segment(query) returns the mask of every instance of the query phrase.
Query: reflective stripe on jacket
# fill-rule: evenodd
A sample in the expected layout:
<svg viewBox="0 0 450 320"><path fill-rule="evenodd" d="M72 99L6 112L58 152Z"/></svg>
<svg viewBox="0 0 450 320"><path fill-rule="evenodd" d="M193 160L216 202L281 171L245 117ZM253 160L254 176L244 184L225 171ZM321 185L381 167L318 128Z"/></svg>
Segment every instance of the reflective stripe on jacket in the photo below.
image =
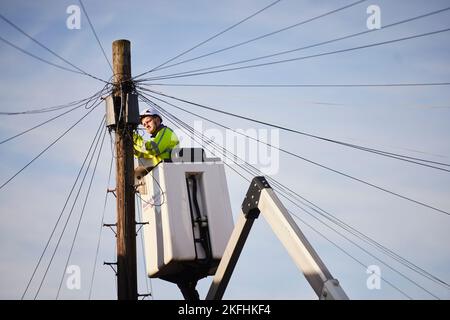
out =
<svg viewBox="0 0 450 320"><path fill-rule="evenodd" d="M170 159L172 149L174 149L179 143L178 137L176 135L170 128L163 126L156 134L156 135L149 140L145 141L143 137L136 133L133 134L134 150L134 154L137 158L141 158L152 159L154 165L165 159Z"/></svg>

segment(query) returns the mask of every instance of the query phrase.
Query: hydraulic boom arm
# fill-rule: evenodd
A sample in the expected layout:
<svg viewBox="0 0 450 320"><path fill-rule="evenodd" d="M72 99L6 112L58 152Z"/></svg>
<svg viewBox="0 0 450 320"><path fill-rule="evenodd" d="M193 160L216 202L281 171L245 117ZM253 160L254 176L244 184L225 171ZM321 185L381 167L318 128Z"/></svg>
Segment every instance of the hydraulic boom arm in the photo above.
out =
<svg viewBox="0 0 450 320"><path fill-rule="evenodd" d="M269 224L274 232L282 243L297 266L301 270L312 287L320 299L328 299L333 300L342 299L347 300L348 298L336 279L334 279L329 271L303 234L287 210L276 195L264 177L255 177L250 186L242 205L242 211L239 216L216 273L206 298L208 300L217 300L222 298L240 254L253 224L255 220L261 213Z"/></svg>

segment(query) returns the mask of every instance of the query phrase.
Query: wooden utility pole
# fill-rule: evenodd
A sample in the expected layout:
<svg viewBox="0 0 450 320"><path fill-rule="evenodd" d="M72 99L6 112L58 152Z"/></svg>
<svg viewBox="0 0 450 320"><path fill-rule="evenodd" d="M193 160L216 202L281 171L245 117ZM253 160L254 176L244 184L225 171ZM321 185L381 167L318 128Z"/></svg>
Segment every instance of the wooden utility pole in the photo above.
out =
<svg viewBox="0 0 450 320"><path fill-rule="evenodd" d="M132 88L131 81L131 69L130 42L127 40L117 40L112 43L113 58L114 82L115 86L113 94L116 100L120 100L119 110L116 109L117 121L115 136L115 143L117 160L116 163L116 184L117 206L117 280L118 300L137 300L137 281L136 248L135 205L134 174L133 141L132 142L133 128L131 125L125 123L126 101L126 95L131 92Z"/></svg>

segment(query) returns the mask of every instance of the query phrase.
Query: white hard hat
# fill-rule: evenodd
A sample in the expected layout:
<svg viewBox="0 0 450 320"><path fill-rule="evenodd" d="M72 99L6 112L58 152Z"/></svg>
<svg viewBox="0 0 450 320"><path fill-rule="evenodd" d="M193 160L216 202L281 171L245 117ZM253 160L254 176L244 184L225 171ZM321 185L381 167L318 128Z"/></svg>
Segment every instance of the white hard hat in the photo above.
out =
<svg viewBox="0 0 450 320"><path fill-rule="evenodd" d="M149 109L146 109L140 113L140 118L142 119L143 117L150 116L158 116L162 121L162 118L158 111L156 109L152 108L147 108Z"/></svg>

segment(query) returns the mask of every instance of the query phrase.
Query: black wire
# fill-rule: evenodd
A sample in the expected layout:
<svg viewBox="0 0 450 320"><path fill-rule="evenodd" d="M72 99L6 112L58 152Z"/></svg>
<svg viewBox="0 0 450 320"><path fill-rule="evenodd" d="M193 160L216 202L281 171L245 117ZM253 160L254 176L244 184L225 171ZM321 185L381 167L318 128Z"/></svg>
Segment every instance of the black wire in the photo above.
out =
<svg viewBox="0 0 450 320"><path fill-rule="evenodd" d="M398 274L418 287L434 297L435 298L440 299L438 297L428 290L413 280L404 275L391 266L387 263L382 260L369 252L364 248L359 245L335 229L329 226L324 222L317 218L306 210L293 201L282 192L281 195L288 200L305 212L329 228L337 233L351 243L356 246L367 254L371 256L379 261ZM182 121L171 114L164 110L160 107L156 105L159 110L172 117L182 123L189 128L191 128L191 133L195 134L195 129L194 129ZM396 289L410 299L411 297L387 280L386 283L390 284L394 289ZM255 174L239 165L236 161L231 158L227 156L230 159L243 170L252 175L256 175ZM258 171L259 176L261 172L245 161L234 154L232 154L233 157L239 159L249 166L253 168ZM223 147L221 147L216 143L213 142L213 144L224 150L227 154L231 153ZM241 175L245 179L250 182L250 181ZM199 134L197 131L197 137ZM364 263L363 266L368 267L364 265Z"/></svg>
<svg viewBox="0 0 450 320"><path fill-rule="evenodd" d="M331 227L321 220L316 217L298 204L286 196L286 192L282 190L276 190L280 191L280 195L286 199L291 202L296 206L333 231L337 233L351 243L367 254L373 257L382 263L395 272L420 288L434 297L438 299L439 298L413 280L405 276L394 268L379 258L375 256L362 247L357 244L353 241L343 235L338 231L335 228ZM340 250L352 258L357 262L366 268L367 266L343 249L337 245L328 238L318 231L313 228L313 230L320 234L324 238L331 242ZM237 158L244 162L244 164L251 167L257 171L256 175L252 170L247 170L233 160L232 161L242 169L251 174L251 176L263 175L263 173L253 166L238 157ZM386 279L382 279L392 287L407 297L411 299L411 297L392 283ZM290 211L287 211L292 215L298 219L305 223L302 219ZM278 183L277 181L269 176L266 176L271 183L274 181ZM230 153L229 151L225 149L226 153ZM250 181L241 175L245 180ZM237 155L231 154L235 157Z"/></svg>
<svg viewBox="0 0 450 320"><path fill-rule="evenodd" d="M313 218L320 222L327 227L357 247L368 255L377 260L402 277L437 299L440 298L434 294L418 283L397 270L389 264L370 252L366 249L355 242L334 228L330 226L321 220L313 214L309 212L304 208L303 208L293 201L286 195L281 195L286 199L302 210Z"/></svg>
<svg viewBox="0 0 450 320"><path fill-rule="evenodd" d="M83 186L86 177L88 173L93 159L101 138L101 135L98 135L97 142L96 140L95 146L91 155L79 187L71 208L67 217L64 225L52 254L40 283L38 289L35 294L34 300L36 300L44 282L49 270L60 244L66 230L67 226L72 214ZM104 117L102 123L102 125L104 121Z"/></svg>
<svg viewBox="0 0 450 320"><path fill-rule="evenodd" d="M264 142L261 142L271 147L273 147L285 153L312 164L346 177L377 189L381 191L385 192L403 199L425 207L444 214L450 215L450 213L446 211L432 206L425 203L400 194L382 187L376 185L361 179L355 177L337 170L331 168L291 152L281 148L276 147ZM257 138L256 141L260 142ZM232 128L231 130L235 131Z"/></svg>
<svg viewBox="0 0 450 320"><path fill-rule="evenodd" d="M287 199L303 211L310 215L317 220L326 226L340 235L363 251L372 256L406 279L414 284L434 297L440 299L429 291L411 279L405 276L386 263L375 256L371 254L365 249L343 235L339 232L333 228L329 226L324 222L315 217L309 212L307 210L300 206L285 195L287 193L280 190L280 195ZM367 266L343 249L333 242L328 238L318 231L310 226L313 230L337 247L340 250L349 256L364 267L367 268ZM247 170L240 165L234 160L232 158L225 156L232 160L235 164L248 173L250 173L251 176L262 175L262 172L257 169L250 164L246 162L235 155L233 153L232 156L241 160L248 166L252 167L257 170L257 174L251 172L251 170ZM381 278L392 287L407 297L411 299L411 297L388 280ZM237 173L247 181L252 182L246 178L231 167L232 166L226 165L231 169ZM298 219L305 223L301 218L294 214L290 211L287 211L292 215ZM266 176L270 182L272 180L277 181L270 177L271 176ZM230 152L222 147L227 153L231 153ZM217 144L213 142L213 144Z"/></svg>
<svg viewBox="0 0 450 320"><path fill-rule="evenodd" d="M378 31L378 29L371 29L341 37L325 41L314 44L293 49L279 52L254 58L242 60L236 62L224 64L212 67L205 68L199 69L194 70L195 72L209 70L224 67L245 63L251 62L255 61L274 57L304 50L344 40L348 39L373 32ZM417 20L434 15L450 10L450 7L449 7L434 11L411 18L385 25L383 25L383 31L391 27L399 25Z"/></svg>
<svg viewBox="0 0 450 320"><path fill-rule="evenodd" d="M433 35L441 33L450 31L450 28L448 28L439 30L415 35L386 41L380 42L359 46L349 48L311 55L287 59L280 60L269 62L250 65L238 67L224 69L212 71L198 72L200 70L213 69L218 66L207 68L192 70L186 72L178 73L151 78L143 79L148 81L169 79L212 74L223 72L233 71L245 69L272 65L296 61L304 60L312 58L320 57L338 54L363 49L399 42Z"/></svg>
<svg viewBox="0 0 450 320"><path fill-rule="evenodd" d="M428 272L427 271L399 255L383 245L362 233L335 216L321 208L315 204L279 182L275 179L269 176L266 176L267 180L274 186L278 188L283 192L293 198L297 198L298 202L312 210L339 227L340 227L354 236L374 247L382 253L387 255L411 270L448 289L450 288L449 284ZM252 171L253 176L265 175L261 171L249 163L238 157L239 160L243 161L246 166ZM299 208L304 210L306 210L297 204L299 203L293 203L291 199L287 199ZM229 153L229 151L222 147L224 151Z"/></svg>
<svg viewBox="0 0 450 320"><path fill-rule="evenodd" d="M343 249L336 244L317 230L313 228L313 230L317 232L320 235L332 243L332 244L355 260L356 262L360 263L363 267L367 268L367 266L359 260ZM379 277L382 279L392 287L407 297L407 298L412 299L412 298L403 291L396 286L391 282L387 280L382 277ZM234 169L229 165L225 163L228 167L234 171L249 183L251 182L250 180L246 178L236 170ZM235 164L246 172L251 174L252 176L252 173L247 170L237 163L236 161L232 160ZM296 217L301 220L298 216L289 211L290 214ZM407 278L409 280L413 282L411 279ZM237 156L233 154L234 158L235 157ZM206 148L204 145L202 147ZM331 229L335 231L332 227ZM319 221L323 223L323 222L319 220Z"/></svg>
<svg viewBox="0 0 450 320"><path fill-rule="evenodd" d="M163 113L164 113L170 118L176 119L174 120L178 122L179 126L180 124L184 129L189 131L195 136L196 133L194 129L182 121L166 111L157 105L150 101L151 103ZM405 295L407 297L411 299L411 297L387 280L386 282L401 293ZM254 175L240 165L232 158L230 158L235 164L245 171L246 172L251 174L249 175ZM250 182L250 180L246 178L229 165L225 163L228 167L234 171L247 181ZM358 260L352 256L350 255L353 259L361 264L365 267L367 268L367 266L366 266ZM348 254L347 252L338 246L333 242L332 243L339 248L343 252ZM208 148L207 147L197 141L195 142L199 143L201 145L206 149ZM238 158L235 154L232 154L233 157ZM330 240L324 236L327 240L332 241ZM195 138L191 138L193 139L195 140ZM323 235L319 232L319 234ZM227 152L228 150L225 149ZM314 231L318 232L317 230ZM170 121L173 122L173 120ZM198 132L197 135L198 137ZM223 147L221 148L224 149Z"/></svg>
<svg viewBox="0 0 450 320"><path fill-rule="evenodd" d="M334 246L357 262L365 268L367 268L367 266L359 260L346 251L320 232L311 226L306 223L306 222L290 211L288 211L290 214L306 224L316 232L328 241L332 243ZM380 278L393 288L400 292L402 294L408 298L413 299L403 291L396 286L391 282L384 278L380 276ZM391 267L390 268L418 286L427 292L434 296L433 294L412 280L404 276ZM236 170L229 165L225 163L225 165L231 169L245 180L250 183L251 181L245 177ZM231 159L235 164L248 173L252 176L255 176L251 171L247 170L240 165L235 161ZM319 220L318 221L325 225L332 230L340 234L340 233L333 228L328 226L323 221ZM349 239L345 237L348 241L354 244L364 251L367 252L362 248ZM311 215L308 211L301 207L296 204L300 209ZM283 197L289 200L281 191L280 193ZM243 162L250 166L252 165L248 164L249 163ZM237 155L231 154L235 157ZM382 260L381 262L386 265ZM262 174L260 172L258 175ZM270 179L267 175L266 177Z"/></svg>
<svg viewBox="0 0 450 320"><path fill-rule="evenodd" d="M204 44L216 38L241 24L257 15L273 6L281 1L282 0L276 0L267 6L259 10L251 15L227 28L224 30L207 39L203 41L191 48L185 51L159 65L148 71L140 74L132 78L134 79L140 77L144 75L160 69L165 65L186 54L190 52Z"/></svg>
<svg viewBox="0 0 450 320"><path fill-rule="evenodd" d="M50 122L70 113L71 112L82 107L83 105L87 107L88 104L93 101L100 96L101 91L96 94L86 99L80 104L69 110L63 112L58 115L51 118L32 127L19 133L12 136L1 141L0 140L0 145L23 135ZM83 103L87 100L89 100L85 103Z"/></svg>
<svg viewBox="0 0 450 320"><path fill-rule="evenodd" d="M113 73L114 73L113 68L107 56L99 38L91 21L88 14L86 9L82 1L83 0L79 0L81 6L85 14L92 31L95 37L108 64L112 72Z"/></svg>
<svg viewBox="0 0 450 320"><path fill-rule="evenodd" d="M4 187L10 182L18 175L30 165L43 154L55 144L71 130L85 118L93 111L95 110L95 106L85 114L82 118L78 120L62 134L43 150L23 167L11 177L0 186L0 190ZM99 102L97 105L100 104Z"/></svg>
<svg viewBox="0 0 450 320"><path fill-rule="evenodd" d="M21 300L23 300L26 294L40 264L47 249L54 234L65 209L74 190L86 162L88 158L92 148L103 125L103 120L102 120L92 141L90 145L89 149L79 170L76 178L66 199L62 209L57 220L55 224L39 259L34 269L25 289L22 295Z"/></svg>
<svg viewBox="0 0 450 320"><path fill-rule="evenodd" d="M178 65L196 60L202 58L215 54L229 50L255 41L265 38L296 27L313 21L324 17L338 12L354 6L366 1L366 0L357 1L348 5L339 8L314 17L297 23L283 28L246 41L221 49L189 59L179 62L175 64L172 64L163 68L158 68L160 70L172 67Z"/></svg>
<svg viewBox="0 0 450 320"><path fill-rule="evenodd" d="M368 266L353 256L345 250L339 246L319 231L302 219L297 215L288 210L289 213L294 217L300 221L318 234L323 238L329 242L338 249L351 258L359 264L365 269L367 270ZM412 297L407 294L402 290L396 286L390 281L388 280L384 277L380 275L380 279L405 296L412 301Z"/></svg>
<svg viewBox="0 0 450 320"><path fill-rule="evenodd" d="M449 284L428 272L422 268L402 257L390 249L384 246L375 240L360 232L340 219L303 197L291 189L280 183L275 179L268 176L268 180L276 186L280 188L279 189L293 198L297 198L298 202L314 211L329 221L361 240L372 246L379 251L395 260L411 270L448 289L450 288ZM294 203L298 207L303 210L298 204ZM256 174L261 176L261 173ZM289 198L288 200L292 202Z"/></svg>
<svg viewBox="0 0 450 320"><path fill-rule="evenodd" d="M387 157L396 159L444 171L450 172L450 170L425 164L426 163L434 164L442 166L450 167L450 164L423 159L385 151L349 143L333 139L320 136L297 130L266 122L236 114L228 112L190 101L161 93L156 91L141 88L141 90L147 91L169 98L205 109L228 115L234 117L245 120L265 125L289 132L306 136L312 138L336 144L380 155ZM419 161L425 163L414 162ZM151 96L156 99L158 98ZM162 100L160 101L167 102ZM409 161L414 160L416 161Z"/></svg>
<svg viewBox="0 0 450 320"><path fill-rule="evenodd" d="M97 96L101 95L105 88L103 88L97 92L87 98L82 99L55 106L49 107L45 107L37 108L29 110L13 112L10 112L0 111L0 115L12 116L19 115L39 114L44 113L57 111L71 107L77 105L82 104L96 96Z"/></svg>
<svg viewBox="0 0 450 320"><path fill-rule="evenodd" d="M331 222L342 228L356 237L375 247L376 249L389 256L410 269L434 282L444 286L448 289L450 285L411 262L405 259L376 241L365 235L331 214L322 209L310 201L306 199L269 176L268 175L268 180L283 189L284 193L288 194L288 192L284 190L289 190L291 197L293 193L300 199L299 202L316 212ZM233 154L234 157L242 161L255 172L251 173L255 176L264 174L255 167ZM184 111L203 119L230 130L234 130L210 120L182 109ZM225 153L230 153L226 148L221 147ZM311 205L303 204L301 200L305 201ZM165 103L175 107L177 107L165 101L162 101ZM293 203L301 209L305 210L294 202ZM146 98L144 97L147 101L154 103ZM218 145L218 144L213 142L213 144ZM432 296L434 294L429 292ZM167 112L164 109L163 112ZM292 200L288 199L288 200L292 202ZM162 107L156 106L160 108Z"/></svg>
<svg viewBox="0 0 450 320"><path fill-rule="evenodd" d="M66 59L62 57L52 50L43 44L27 33L15 24L10 20L0 13L0 18L3 20L15 29L24 35L42 48L49 52L71 66L78 70L85 75L105 83L109 83L108 82L104 80L86 72L72 63Z"/></svg>
<svg viewBox="0 0 450 320"><path fill-rule="evenodd" d="M181 87L218 87L233 88L237 87L250 88L299 88L297 87L311 88L320 87L318 88L327 87L340 87L344 88L363 87L407 87L430 86L449 86L450 82L433 82L429 83L395 83L373 84L180 84L158 83L152 83L148 86L158 86Z"/></svg>
<svg viewBox="0 0 450 320"><path fill-rule="evenodd" d="M96 252L93 267L93 271L92 276L90 282L89 292L89 296L88 300L91 300L92 292L93 285L96 272L96 267L98 258L101 239L102 232L103 228L104 220L106 209L109 191L106 191L102 213L101 224L100 223L98 242L97 240ZM110 161L108 178L107 185L107 190L108 188L110 183L112 171L114 157L111 157L111 161Z"/></svg>
<svg viewBox="0 0 450 320"><path fill-rule="evenodd" d="M26 130L12 136L1 141L0 140L0 145L9 141L10 141L27 133L48 123L70 113L71 112L82 107L82 105L79 105L67 111L65 111L56 116L51 118L32 127Z"/></svg>
<svg viewBox="0 0 450 320"><path fill-rule="evenodd" d="M73 250L77 237L79 230L84 214L86 206L90 193L90 192L96 171L101 153L102 151L107 130L105 128L104 132L97 156L92 173L87 191L85 197L82 208L74 235L72 241L68 256L63 270L58 289L56 299L57 301L58 299L63 282L66 272ZM95 154L95 149L93 154Z"/></svg>
<svg viewBox="0 0 450 320"><path fill-rule="evenodd" d="M83 73L78 71L67 68L56 64L42 58L21 48L7 40L0 36L0 40L8 45L25 54L40 61L50 65L57 68L74 73L80 74L84 74Z"/></svg>
<svg viewBox="0 0 450 320"><path fill-rule="evenodd" d="M435 295L430 291L425 288L415 281L405 276L394 268L356 243L335 229L316 217L298 204L285 195L287 192L281 190L282 196L291 202L299 208L329 228L334 231L347 240L369 255L381 262L389 268L418 287L434 297L434 298L439 299L439 297ZM431 278L405 264L403 261L407 261L406 259L402 258L397 255L399 259L395 259L400 263L423 276L424 276L435 282L437 280L439 284L444 284L448 287L446 283L436 277L431 275ZM233 154L232 155L233 157L238 159L242 161L248 166L252 168L258 172L256 174L244 168L231 158L232 161L243 169L250 173L252 175L261 175L262 173L257 169L242 159ZM338 224L336 222L325 216L325 218L329 220L333 223L362 240L367 241L366 239L363 239L361 237ZM373 241L383 248L378 247L377 249L383 253L387 255L386 251L392 252L392 251L382 246L375 241ZM181 122L183 122L177 118L164 110L161 110L160 107L156 105L158 109ZM224 151L225 151L225 157L230 158L226 154L231 153L226 149L213 142L216 145ZM397 289L408 297L405 293L390 283L393 287ZM315 211L324 216L324 215L313 208L311 208ZM269 177L268 181L269 180L276 180ZM369 237L364 235L367 239ZM185 122L184 125L188 126ZM418 267L416 267L419 269L424 270ZM336 220L340 220L334 217ZM244 179L246 178L241 175Z"/></svg>
<svg viewBox="0 0 450 320"><path fill-rule="evenodd" d="M345 223L331 214L322 209L310 201L301 196L272 178L268 176L268 180L276 185L280 185L280 188L286 189L295 194L298 198L302 199L315 207L302 203L331 222L342 228L356 237L373 246L378 250L394 259L413 271L446 288L448 290L450 286L444 281L426 271L413 263L405 259L389 249ZM253 170L257 172L252 174L255 176L264 174L256 168L238 157L242 161ZM407 279L437 299L438 297L417 283L408 278ZM302 207L300 207L297 203L293 202L296 206L305 211ZM229 153L227 149L221 147L225 153ZM323 212L318 211L317 208ZM292 202L288 197L287 199ZM330 219L331 216L334 220ZM213 142L213 144L217 144Z"/></svg>
<svg viewBox="0 0 450 320"><path fill-rule="evenodd" d="M300 203L317 213L332 223L373 247L382 253L388 256L418 274L448 289L450 288L450 286L444 281L433 275L389 249L378 242L367 236L330 213L324 210L313 203L271 177L266 175L267 180L275 187L280 189L275 189L278 191L293 198L297 198L297 202L292 201L291 198L284 196L285 198L303 211L310 215L315 219L326 225L329 228L331 228L312 214L298 204ZM246 163L249 166L258 171L254 176L261 175L265 175L250 164Z"/></svg>

